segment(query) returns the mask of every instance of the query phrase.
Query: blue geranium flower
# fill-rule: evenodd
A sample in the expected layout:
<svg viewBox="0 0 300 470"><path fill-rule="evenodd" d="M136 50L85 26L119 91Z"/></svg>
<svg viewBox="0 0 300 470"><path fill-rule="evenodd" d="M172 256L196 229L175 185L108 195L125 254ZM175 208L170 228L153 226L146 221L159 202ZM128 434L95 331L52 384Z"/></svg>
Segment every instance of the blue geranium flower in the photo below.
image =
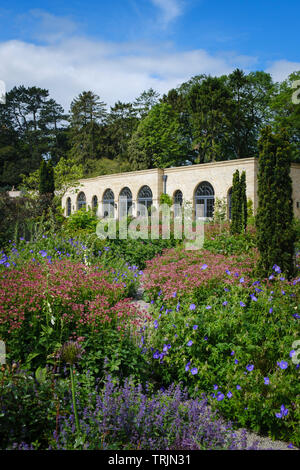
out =
<svg viewBox="0 0 300 470"><path fill-rule="evenodd" d="M288 365L289 364L285 361L279 361L281 362L277 362L277 365L282 369L287 369Z"/></svg>

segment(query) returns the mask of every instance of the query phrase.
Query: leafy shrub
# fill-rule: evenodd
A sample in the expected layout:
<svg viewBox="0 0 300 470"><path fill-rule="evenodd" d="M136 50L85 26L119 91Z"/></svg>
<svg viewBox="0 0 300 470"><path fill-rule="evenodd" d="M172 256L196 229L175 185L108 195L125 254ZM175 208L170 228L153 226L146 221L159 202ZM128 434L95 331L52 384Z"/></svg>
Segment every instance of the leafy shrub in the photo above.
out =
<svg viewBox="0 0 300 470"><path fill-rule="evenodd" d="M97 216L93 210L82 208L82 209L72 213L67 219L65 224L66 228L77 229L84 229L90 232L95 232L97 224L99 220Z"/></svg>
<svg viewBox="0 0 300 470"><path fill-rule="evenodd" d="M40 383L39 383L34 376L21 369L14 364L12 368L6 367L2 367L0 374L0 421L1 449L11 449L17 447L26 448L25 444L38 444L44 447L47 445L50 436L51 430L55 429L56 413L56 401L53 396L52 385L50 378Z"/></svg>

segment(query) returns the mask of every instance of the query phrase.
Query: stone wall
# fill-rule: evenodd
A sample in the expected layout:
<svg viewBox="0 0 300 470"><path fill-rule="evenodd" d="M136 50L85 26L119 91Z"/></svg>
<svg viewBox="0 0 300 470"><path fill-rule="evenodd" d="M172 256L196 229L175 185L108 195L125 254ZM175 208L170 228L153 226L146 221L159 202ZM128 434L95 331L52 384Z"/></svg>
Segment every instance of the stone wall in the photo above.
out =
<svg viewBox="0 0 300 470"><path fill-rule="evenodd" d="M215 198L224 199L228 202L228 192L232 185L233 173L238 169L240 173L245 170L246 174L247 198L253 200L254 214L258 206L257 193L257 182L258 160L254 158L242 159L186 166L162 169L154 169L100 176L86 179L81 179L77 188L69 190L62 198L62 205L67 216L66 202L69 197L71 201L71 212L77 210L77 198L80 191L85 193L87 207L92 207L92 197L97 195L98 203L98 212L99 216L103 215L102 201L105 190L110 189L114 192L115 212L115 217L118 217L119 205L119 195L122 189L127 187L131 190L133 205L133 216L137 215L138 194L141 188L146 185L151 189L153 197L153 206L158 207L159 199L164 189L163 176L166 177L166 193L173 198L175 191L180 190L183 195L183 200L190 201L195 205L195 193L199 183L208 182L213 188ZM293 194L295 215L300 216L300 164L292 164L291 174L293 181Z"/></svg>

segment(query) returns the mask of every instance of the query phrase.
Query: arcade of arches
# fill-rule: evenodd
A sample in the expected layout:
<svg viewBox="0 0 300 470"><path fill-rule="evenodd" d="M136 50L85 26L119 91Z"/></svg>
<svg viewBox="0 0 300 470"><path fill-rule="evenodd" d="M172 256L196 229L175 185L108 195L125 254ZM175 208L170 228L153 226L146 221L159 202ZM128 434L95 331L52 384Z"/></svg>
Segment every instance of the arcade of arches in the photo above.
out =
<svg viewBox="0 0 300 470"><path fill-rule="evenodd" d="M258 161L254 158L242 159L162 169L154 169L116 174L106 175L80 180L78 186L70 189L62 198L62 204L66 216L84 207L96 210L99 217L108 217L121 218L129 214L135 217L146 213L151 206L158 208L161 194L164 192L171 196L176 210L186 202L191 203L196 217L212 217L216 198L225 200L227 204L227 216L230 217L231 209L230 205L233 173L237 170L246 172L247 198L252 200L255 214L257 206L257 181ZM291 175L293 183L293 200L295 216L300 218L300 164L291 164ZM201 207L201 214L197 212L197 207Z"/></svg>

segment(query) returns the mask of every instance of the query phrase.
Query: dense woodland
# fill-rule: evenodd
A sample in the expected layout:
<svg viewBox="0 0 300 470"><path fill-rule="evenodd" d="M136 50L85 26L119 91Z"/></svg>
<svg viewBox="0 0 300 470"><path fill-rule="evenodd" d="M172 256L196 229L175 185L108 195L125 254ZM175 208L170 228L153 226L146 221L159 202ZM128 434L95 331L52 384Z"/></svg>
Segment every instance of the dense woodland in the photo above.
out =
<svg viewBox="0 0 300 470"><path fill-rule="evenodd" d="M258 142L261 130L268 124L275 131L285 127L292 149L292 160L300 163L300 107L292 103L293 82L300 79L300 71L294 73L281 83L274 82L270 74L260 71L247 74L237 68L232 74L217 77L197 75L161 97L153 88L143 92L131 103L117 102L109 108L93 91L84 91L72 101L68 115L61 105L49 96L48 90L35 87L16 86L7 93L5 105L0 106L0 190L5 191L13 186L20 188L36 189L38 185L38 173L42 159L51 160L54 167L56 188L61 187L64 183L81 177L134 170L166 167L258 156Z"/></svg>

